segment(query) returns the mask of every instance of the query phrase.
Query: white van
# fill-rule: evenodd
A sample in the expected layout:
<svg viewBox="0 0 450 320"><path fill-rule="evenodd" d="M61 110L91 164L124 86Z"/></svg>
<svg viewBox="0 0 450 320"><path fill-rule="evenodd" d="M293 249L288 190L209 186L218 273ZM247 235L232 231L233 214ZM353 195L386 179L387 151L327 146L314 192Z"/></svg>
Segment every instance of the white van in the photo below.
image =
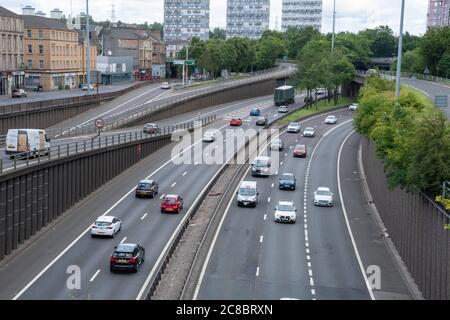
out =
<svg viewBox="0 0 450 320"><path fill-rule="evenodd" d="M271 173L270 169L271 165L271 162L270 157L264 156L260 156L256 157L251 166L252 166L252 176L269 176Z"/></svg>
<svg viewBox="0 0 450 320"><path fill-rule="evenodd" d="M256 206L258 202L258 197L259 193L257 189L257 183L254 181L243 181L239 187L237 194L237 202L238 206L246 206L244 207L251 206L256 207Z"/></svg>
<svg viewBox="0 0 450 320"><path fill-rule="evenodd" d="M6 144L5 151L6 155L10 155L12 159L16 155L20 154L37 156L38 152L44 155L49 153L50 145L50 139L48 139L44 130L38 129L9 129L7 133L6 140Z"/></svg>

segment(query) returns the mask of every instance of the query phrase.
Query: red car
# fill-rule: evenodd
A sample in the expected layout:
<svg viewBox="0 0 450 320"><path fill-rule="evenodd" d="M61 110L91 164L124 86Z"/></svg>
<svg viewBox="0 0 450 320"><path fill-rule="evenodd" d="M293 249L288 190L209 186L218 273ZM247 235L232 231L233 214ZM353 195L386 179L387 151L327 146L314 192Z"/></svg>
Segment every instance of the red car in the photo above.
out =
<svg viewBox="0 0 450 320"><path fill-rule="evenodd" d="M241 126L242 124L242 120L239 118L233 118L232 120L231 118L230 125L231 126Z"/></svg>
<svg viewBox="0 0 450 320"><path fill-rule="evenodd" d="M164 198L163 202L161 204L161 213L172 212L177 213L181 212L180 211L183 207L183 199L178 195L166 195Z"/></svg>
<svg viewBox="0 0 450 320"><path fill-rule="evenodd" d="M296 157L305 157L306 159L307 153L307 149L306 145L298 145L294 148L293 152L293 156Z"/></svg>

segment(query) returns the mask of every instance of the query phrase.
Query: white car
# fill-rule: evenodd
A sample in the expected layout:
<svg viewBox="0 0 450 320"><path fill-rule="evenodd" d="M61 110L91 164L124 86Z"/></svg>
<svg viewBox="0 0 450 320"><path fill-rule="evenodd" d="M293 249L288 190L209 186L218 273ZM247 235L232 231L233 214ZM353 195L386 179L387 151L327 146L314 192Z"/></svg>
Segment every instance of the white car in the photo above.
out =
<svg viewBox="0 0 450 320"><path fill-rule="evenodd" d="M297 211L295 207L294 202L290 201L279 201L276 207L275 206L274 218L275 222L295 223L296 219L296 211Z"/></svg>
<svg viewBox="0 0 450 320"><path fill-rule="evenodd" d="M317 88L315 91L316 94L318 95L322 95L326 94L326 89L324 88Z"/></svg>
<svg viewBox="0 0 450 320"><path fill-rule="evenodd" d="M121 220L113 216L102 216L98 218L97 219L91 228L91 233L92 237L97 236L108 236L114 238L115 234L121 230L121 224L122 224Z"/></svg>
<svg viewBox="0 0 450 320"><path fill-rule="evenodd" d="M287 113L289 112L287 106L280 106L278 109L278 113Z"/></svg>
<svg viewBox="0 0 450 320"><path fill-rule="evenodd" d="M324 122L326 124L335 124L337 123L337 119L336 116L332 115L331 115L327 117Z"/></svg>
<svg viewBox="0 0 450 320"><path fill-rule="evenodd" d="M355 103L354 103L350 105L348 109L350 111L356 111L359 106L359 104Z"/></svg>
<svg viewBox="0 0 450 320"><path fill-rule="evenodd" d="M328 187L319 187L314 193L314 205L317 206L329 206L329 207L333 206L333 194Z"/></svg>
<svg viewBox="0 0 450 320"><path fill-rule="evenodd" d="M161 89L170 89L171 87L169 83L170 82L162 82L161 87Z"/></svg>
<svg viewBox="0 0 450 320"><path fill-rule="evenodd" d="M209 130L204 133L202 141L203 140L205 142L214 142L216 138L215 136L215 132L211 130Z"/></svg>
<svg viewBox="0 0 450 320"><path fill-rule="evenodd" d="M308 127L304 129L303 133L303 137L314 137L315 135L315 129L312 127Z"/></svg>
<svg viewBox="0 0 450 320"><path fill-rule="evenodd" d="M301 128L300 124L297 122L293 122L289 123L289 124L287 128L287 132L289 133L291 132L295 133L299 133Z"/></svg>
<svg viewBox="0 0 450 320"><path fill-rule="evenodd" d="M88 86L87 84L83 84L82 86L82 90L85 91L87 91L88 90ZM94 87L91 83L89 86L89 90L95 90L94 89Z"/></svg>

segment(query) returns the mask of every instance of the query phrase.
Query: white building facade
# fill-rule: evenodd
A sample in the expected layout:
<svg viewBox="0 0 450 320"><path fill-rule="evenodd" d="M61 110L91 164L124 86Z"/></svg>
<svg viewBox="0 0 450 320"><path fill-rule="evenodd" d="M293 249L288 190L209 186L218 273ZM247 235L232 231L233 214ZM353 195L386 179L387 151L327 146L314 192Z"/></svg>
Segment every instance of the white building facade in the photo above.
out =
<svg viewBox="0 0 450 320"><path fill-rule="evenodd" d="M322 0L283 0L282 7L282 30L285 31L290 27L295 27L299 28L311 26L320 31L321 31L322 21Z"/></svg>
<svg viewBox="0 0 450 320"><path fill-rule="evenodd" d="M227 38L237 37L244 38L256 39L260 38L263 32L269 29L270 17L270 0L227 0L227 23L226 32Z"/></svg>

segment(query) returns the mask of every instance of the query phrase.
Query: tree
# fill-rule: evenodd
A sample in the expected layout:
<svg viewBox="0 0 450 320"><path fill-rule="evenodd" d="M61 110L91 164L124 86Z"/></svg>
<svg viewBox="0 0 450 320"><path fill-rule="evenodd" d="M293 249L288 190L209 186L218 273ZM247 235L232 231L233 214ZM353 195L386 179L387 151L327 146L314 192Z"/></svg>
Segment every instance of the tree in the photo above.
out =
<svg viewBox="0 0 450 320"><path fill-rule="evenodd" d="M421 51L417 48L413 50L405 52L403 55L402 62L402 72L419 73L419 74L423 73L423 72L425 68L425 63L423 57L420 52ZM397 59L394 59L393 63L391 65L391 71L396 71L397 67Z"/></svg>
<svg viewBox="0 0 450 320"><path fill-rule="evenodd" d="M289 27L286 31L284 35L284 39L285 39L288 52L287 53L290 58L296 59L299 53L303 48L306 44L312 40L321 38L320 32L316 29L312 27L301 28Z"/></svg>
<svg viewBox="0 0 450 320"><path fill-rule="evenodd" d="M425 64L430 70L432 74L436 75L439 70L439 64L444 55L450 47L450 26L446 26L444 27L436 27L428 28L425 34L419 42L419 49L421 54L424 59Z"/></svg>
<svg viewBox="0 0 450 320"><path fill-rule="evenodd" d="M392 57L396 55L397 40L393 34L393 30L388 26L381 26L374 29L367 29L363 31L359 32L359 35L364 37L370 41L371 45L371 50L372 54L371 57Z"/></svg>
<svg viewBox="0 0 450 320"><path fill-rule="evenodd" d="M286 55L287 51L286 47L285 42L277 37L271 36L267 36L262 38L257 42L256 47L256 65L258 69L266 69L270 68L274 66L277 58L281 58Z"/></svg>
<svg viewBox="0 0 450 320"><path fill-rule="evenodd" d="M344 53L355 67L357 69L366 69L368 64L371 53L371 42L364 36L351 33L347 32L346 33L342 32L336 36L336 47Z"/></svg>
<svg viewBox="0 0 450 320"><path fill-rule="evenodd" d="M217 27L213 29L215 30L209 32L209 38L212 39L226 39L226 30L218 27Z"/></svg>
<svg viewBox="0 0 450 320"><path fill-rule="evenodd" d="M438 68L439 72L438 76L440 76L448 78L448 77L450 74L450 50L446 52L445 52L438 64Z"/></svg>
<svg viewBox="0 0 450 320"><path fill-rule="evenodd" d="M227 39L227 43L231 44L234 48L237 55L233 65L233 69L238 73L242 70L244 72L249 69L255 59L255 51L253 46L250 40L243 38L238 38L233 38Z"/></svg>

